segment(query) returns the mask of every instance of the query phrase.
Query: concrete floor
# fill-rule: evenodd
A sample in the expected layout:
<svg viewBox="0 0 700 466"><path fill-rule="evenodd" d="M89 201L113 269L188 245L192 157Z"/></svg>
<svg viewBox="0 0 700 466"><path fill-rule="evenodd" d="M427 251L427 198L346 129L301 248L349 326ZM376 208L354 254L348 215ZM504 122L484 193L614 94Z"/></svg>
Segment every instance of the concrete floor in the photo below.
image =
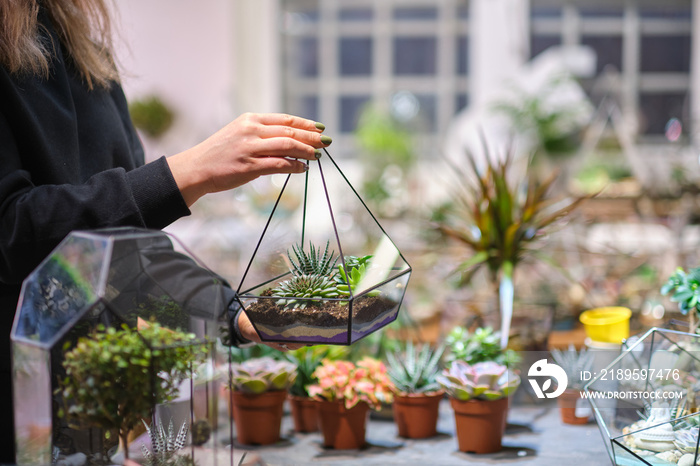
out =
<svg viewBox="0 0 700 466"><path fill-rule="evenodd" d="M236 453L250 452L246 459L260 458L257 464L276 465L378 465L395 464L428 465L489 465L496 464L542 466L603 466L611 463L598 428L594 421L582 426L565 425L561 422L556 404L551 402L535 406L514 406L510 409L508 429L503 440L504 448L498 454L478 455L461 453L457 450L453 413L448 401L442 400L437 437L425 440L408 440L397 437L395 424L390 420L370 420L367 432L368 448L358 451L338 451L322 448L320 434L297 434L293 432L291 417L284 415L282 430L284 439L274 446L252 447L235 446Z"/></svg>

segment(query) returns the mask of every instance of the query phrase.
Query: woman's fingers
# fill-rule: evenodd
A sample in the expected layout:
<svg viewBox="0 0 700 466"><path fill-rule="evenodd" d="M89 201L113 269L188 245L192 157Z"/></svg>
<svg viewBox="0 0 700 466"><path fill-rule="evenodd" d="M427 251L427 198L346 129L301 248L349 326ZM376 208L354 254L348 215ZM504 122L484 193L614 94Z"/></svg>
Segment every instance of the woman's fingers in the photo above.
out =
<svg viewBox="0 0 700 466"><path fill-rule="evenodd" d="M325 129L325 125L314 121L291 115L279 113L265 113L261 114L246 114L245 117L258 122L264 125L275 126L283 126L296 128L319 133Z"/></svg>

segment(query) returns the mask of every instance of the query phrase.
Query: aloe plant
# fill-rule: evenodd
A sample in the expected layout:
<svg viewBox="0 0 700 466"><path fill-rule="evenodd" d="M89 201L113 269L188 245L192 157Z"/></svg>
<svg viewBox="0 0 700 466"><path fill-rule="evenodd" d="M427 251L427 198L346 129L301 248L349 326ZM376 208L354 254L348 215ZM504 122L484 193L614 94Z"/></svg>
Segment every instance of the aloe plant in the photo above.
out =
<svg viewBox="0 0 700 466"><path fill-rule="evenodd" d="M440 370L439 365L440 359L444 351L444 345L434 349L428 344L417 347L410 341L406 345L405 349L387 353L388 366L387 371L398 392L408 394L426 393L438 391L441 387L436 378Z"/></svg>
<svg viewBox="0 0 700 466"><path fill-rule="evenodd" d="M288 361L281 361L275 360L269 357L264 357L237 363L231 364L231 377L229 383L229 388L236 391L254 394L258 394L275 390L285 390L292 386L296 378L296 372L294 364Z"/></svg>
<svg viewBox="0 0 700 466"><path fill-rule="evenodd" d="M461 401L467 401L472 399L495 400L509 396L520 386L520 377L505 366L494 362L483 362L471 365L461 361L455 361L436 378L450 396Z"/></svg>
<svg viewBox="0 0 700 466"><path fill-rule="evenodd" d="M185 420L176 434L171 418L167 432L163 427L161 420L159 418L153 427L150 427L144 422L145 427L151 441L151 451L142 443L142 450L148 466L182 466L194 464L193 460L189 457L177 455L177 452L184 448L186 442L189 429L188 422Z"/></svg>
<svg viewBox="0 0 700 466"><path fill-rule="evenodd" d="M511 322L514 293L513 279L516 268L522 261L535 254L535 246L545 235L552 224L571 213L582 201L591 196L578 197L571 201L564 201L563 205L550 199L548 193L557 176L556 172L542 182L529 172L521 184L513 183L509 174L514 155L510 150L499 160L491 154L482 135L485 158L485 168L480 168L470 153L466 153L466 164L470 169L466 170L455 164L451 165L461 184L453 194L453 212L435 223L437 230L443 234L458 241L474 253L471 257L460 264L456 272L461 273L461 284L466 284L482 266L486 268L499 298L501 317L501 347L507 346Z"/></svg>

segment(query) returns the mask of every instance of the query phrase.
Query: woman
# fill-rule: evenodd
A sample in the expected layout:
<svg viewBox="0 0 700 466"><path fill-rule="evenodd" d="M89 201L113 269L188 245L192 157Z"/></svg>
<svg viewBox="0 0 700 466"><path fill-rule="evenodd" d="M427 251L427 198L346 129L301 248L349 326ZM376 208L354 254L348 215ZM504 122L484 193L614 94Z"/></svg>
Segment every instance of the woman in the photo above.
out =
<svg viewBox="0 0 700 466"><path fill-rule="evenodd" d="M72 230L117 226L130 226L161 229L189 212L189 207L204 194L236 188L264 174L305 172L305 161L320 156L319 148L329 145L332 139L321 135L324 125L309 120L282 114L248 114L241 116L198 145L178 154L144 165L144 152L132 125L112 54L109 14L104 0L17 0L0 2L0 381L3 395L11 392L9 334L23 278ZM0 436L0 463L14 463L14 436L12 428L8 435ZM243 312L235 317L239 342L258 338ZM0 423L12 426L12 396L0 397Z"/></svg>

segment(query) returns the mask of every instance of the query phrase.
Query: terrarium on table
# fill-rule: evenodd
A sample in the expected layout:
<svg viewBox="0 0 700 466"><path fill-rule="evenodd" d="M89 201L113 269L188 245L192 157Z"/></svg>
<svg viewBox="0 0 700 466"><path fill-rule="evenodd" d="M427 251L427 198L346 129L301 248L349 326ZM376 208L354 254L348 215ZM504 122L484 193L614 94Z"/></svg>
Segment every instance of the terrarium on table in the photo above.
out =
<svg viewBox="0 0 700 466"><path fill-rule="evenodd" d="M222 280L199 263L171 236L163 232L137 229L112 229L71 233L24 281L11 335L12 344L15 426L18 464L114 464L131 457L142 464L206 464L215 453L217 445L211 420L210 400L217 395L213 383L204 383L205 396L191 396L195 382L202 389L195 373L213 372L214 344L220 325L219 319L227 304Z"/></svg>
<svg viewBox="0 0 700 466"><path fill-rule="evenodd" d="M613 465L696 465L700 457L698 446L700 415L698 409L700 386L700 335L655 328L638 337L634 337L623 344L623 351L604 368L588 376L592 378L585 388Z"/></svg>
<svg viewBox="0 0 700 466"><path fill-rule="evenodd" d="M397 317L411 272L410 267L401 253L363 201L333 158L326 150L319 160L310 162L305 177L287 175L238 288L238 297L262 341L348 345L394 321ZM302 206L293 214L277 215L277 206L287 204L286 197L298 198L303 193Z"/></svg>

